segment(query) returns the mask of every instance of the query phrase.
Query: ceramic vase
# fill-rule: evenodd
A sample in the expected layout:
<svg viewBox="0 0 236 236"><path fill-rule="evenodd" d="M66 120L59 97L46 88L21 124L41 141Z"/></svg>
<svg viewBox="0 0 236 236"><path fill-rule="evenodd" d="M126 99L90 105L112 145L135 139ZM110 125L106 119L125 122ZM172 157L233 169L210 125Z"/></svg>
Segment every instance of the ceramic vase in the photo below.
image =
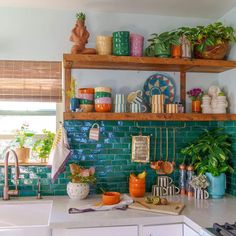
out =
<svg viewBox="0 0 236 236"><path fill-rule="evenodd" d="M192 101L192 113L200 113L201 111L201 101L199 100L194 100L196 101Z"/></svg>
<svg viewBox="0 0 236 236"><path fill-rule="evenodd" d="M214 199L218 199L223 198L224 194L225 196L226 180L226 175L223 173L222 173L218 176L214 176L210 173L205 173L205 174L210 184L208 187L208 191L210 195L210 197Z"/></svg>
<svg viewBox="0 0 236 236"><path fill-rule="evenodd" d="M171 56L171 45L164 45L160 43L156 43L155 46L155 56L165 58L167 58Z"/></svg>
<svg viewBox="0 0 236 236"><path fill-rule="evenodd" d="M81 200L86 198L88 196L89 192L89 184L85 183L75 183L69 182L67 185L67 193L71 199L77 199Z"/></svg>
<svg viewBox="0 0 236 236"><path fill-rule="evenodd" d="M78 107L79 109L79 98L71 98L70 103L70 110L74 112L75 112Z"/></svg>

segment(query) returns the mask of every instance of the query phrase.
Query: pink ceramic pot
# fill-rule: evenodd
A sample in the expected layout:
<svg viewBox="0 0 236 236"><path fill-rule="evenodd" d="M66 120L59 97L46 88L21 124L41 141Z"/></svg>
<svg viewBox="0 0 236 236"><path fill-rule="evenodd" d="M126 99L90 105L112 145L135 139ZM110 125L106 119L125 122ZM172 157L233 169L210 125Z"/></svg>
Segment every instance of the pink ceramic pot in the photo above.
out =
<svg viewBox="0 0 236 236"><path fill-rule="evenodd" d="M144 37L141 35L135 34L131 34L130 39L130 44L131 52L130 50L131 56L142 56L143 54L143 45Z"/></svg>

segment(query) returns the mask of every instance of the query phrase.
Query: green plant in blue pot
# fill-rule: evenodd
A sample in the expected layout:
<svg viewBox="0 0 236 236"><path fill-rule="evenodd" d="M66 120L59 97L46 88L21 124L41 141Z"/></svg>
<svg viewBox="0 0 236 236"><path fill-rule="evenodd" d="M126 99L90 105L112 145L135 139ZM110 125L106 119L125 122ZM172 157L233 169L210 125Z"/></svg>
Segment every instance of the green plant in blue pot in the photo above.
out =
<svg viewBox="0 0 236 236"><path fill-rule="evenodd" d="M146 48L145 52L146 56L153 56L162 57L166 58L171 56L171 46L174 45L178 45L180 44L179 39L180 37L177 31L172 31L168 32L165 32L158 34L155 33L151 35L154 36L150 39L148 39L148 42L150 42L150 45Z"/></svg>
<svg viewBox="0 0 236 236"><path fill-rule="evenodd" d="M66 94L69 98L70 96L70 110L74 112L75 112L78 107L79 109L79 105L80 103L79 98L76 98L76 81L75 79L71 79L71 81L70 90L66 91Z"/></svg>
<svg viewBox="0 0 236 236"><path fill-rule="evenodd" d="M212 198L222 198L225 193L226 179L225 172L233 173L234 169L229 165L229 160L231 156L231 142L229 134L224 133L222 128L217 128L210 130L206 130L196 139L191 143L185 147L181 149L181 154L187 157L191 158L191 162L194 166L195 170L198 174L205 174L208 179L210 184L208 188L209 193Z"/></svg>

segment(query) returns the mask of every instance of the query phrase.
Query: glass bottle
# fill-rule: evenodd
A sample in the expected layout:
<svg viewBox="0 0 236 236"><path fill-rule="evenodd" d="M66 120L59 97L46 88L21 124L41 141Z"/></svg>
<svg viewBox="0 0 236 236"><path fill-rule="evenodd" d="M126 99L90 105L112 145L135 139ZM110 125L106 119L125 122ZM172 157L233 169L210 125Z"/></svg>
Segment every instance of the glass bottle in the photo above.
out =
<svg viewBox="0 0 236 236"><path fill-rule="evenodd" d="M179 171L180 175L179 182L180 193L181 195L185 195L186 193L186 168L185 164L181 164L179 167Z"/></svg>
<svg viewBox="0 0 236 236"><path fill-rule="evenodd" d="M194 188L189 184L192 179L192 178L194 174L193 167L194 166L191 165L187 166L187 177L186 188L187 196L191 197L194 196Z"/></svg>

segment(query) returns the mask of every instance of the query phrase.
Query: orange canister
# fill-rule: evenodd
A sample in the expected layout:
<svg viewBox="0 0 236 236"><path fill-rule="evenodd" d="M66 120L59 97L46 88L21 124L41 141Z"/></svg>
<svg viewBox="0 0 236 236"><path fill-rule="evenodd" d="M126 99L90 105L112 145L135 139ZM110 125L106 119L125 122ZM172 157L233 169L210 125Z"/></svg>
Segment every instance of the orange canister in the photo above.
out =
<svg viewBox="0 0 236 236"><path fill-rule="evenodd" d="M129 181L129 192L132 198L133 197L143 197L145 194L146 182L146 178L138 179L140 178L130 178Z"/></svg>

